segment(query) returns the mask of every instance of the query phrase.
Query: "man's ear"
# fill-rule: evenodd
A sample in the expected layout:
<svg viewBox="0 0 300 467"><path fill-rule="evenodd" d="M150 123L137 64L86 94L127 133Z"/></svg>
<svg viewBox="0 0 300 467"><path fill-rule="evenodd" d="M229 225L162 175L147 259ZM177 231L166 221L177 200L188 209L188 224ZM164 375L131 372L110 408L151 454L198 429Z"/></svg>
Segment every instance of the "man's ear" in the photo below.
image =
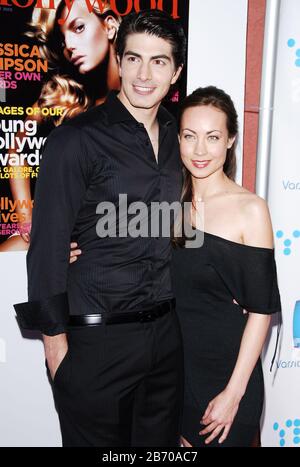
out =
<svg viewBox="0 0 300 467"><path fill-rule="evenodd" d="M119 27L119 24L115 17L111 15L108 15L104 20L104 24L108 38L109 41L114 41L116 38Z"/></svg>
<svg viewBox="0 0 300 467"><path fill-rule="evenodd" d="M183 65L180 65L176 71L174 73L173 77L171 81L171 85L175 84L179 78L183 68Z"/></svg>
<svg viewBox="0 0 300 467"><path fill-rule="evenodd" d="M122 76L122 70L121 63L121 59L119 55L116 56L117 59L119 74L120 79Z"/></svg>

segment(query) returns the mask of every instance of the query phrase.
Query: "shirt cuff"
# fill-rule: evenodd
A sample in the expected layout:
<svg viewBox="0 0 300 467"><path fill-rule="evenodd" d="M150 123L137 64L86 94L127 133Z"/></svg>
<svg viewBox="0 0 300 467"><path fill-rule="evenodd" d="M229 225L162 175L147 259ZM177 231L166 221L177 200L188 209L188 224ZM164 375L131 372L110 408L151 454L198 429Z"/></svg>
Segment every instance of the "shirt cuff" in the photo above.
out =
<svg viewBox="0 0 300 467"><path fill-rule="evenodd" d="M66 332L69 319L69 306L67 293L65 292L48 298L36 301L31 301L13 305L17 315L17 319L20 326L22 329L38 330L47 335L52 336Z"/></svg>

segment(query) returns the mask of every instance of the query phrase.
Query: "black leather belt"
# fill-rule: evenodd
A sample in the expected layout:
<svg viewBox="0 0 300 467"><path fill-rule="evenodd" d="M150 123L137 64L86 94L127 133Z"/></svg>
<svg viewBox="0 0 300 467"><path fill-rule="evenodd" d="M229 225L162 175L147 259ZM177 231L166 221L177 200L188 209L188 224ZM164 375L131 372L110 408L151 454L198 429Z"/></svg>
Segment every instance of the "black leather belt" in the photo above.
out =
<svg viewBox="0 0 300 467"><path fill-rule="evenodd" d="M143 323L153 321L169 312L175 308L175 299L163 302L147 310L144 310L118 313L114 312L107 312L96 314L74 315L69 316L69 326L94 326L104 324L115 324L135 322L139 322Z"/></svg>

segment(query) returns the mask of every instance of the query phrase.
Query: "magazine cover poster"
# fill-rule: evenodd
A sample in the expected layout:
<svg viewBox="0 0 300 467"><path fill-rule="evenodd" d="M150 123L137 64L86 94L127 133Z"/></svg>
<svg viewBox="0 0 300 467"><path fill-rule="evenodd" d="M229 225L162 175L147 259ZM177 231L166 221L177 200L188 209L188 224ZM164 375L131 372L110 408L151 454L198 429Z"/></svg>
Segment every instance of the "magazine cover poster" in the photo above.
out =
<svg viewBox="0 0 300 467"><path fill-rule="evenodd" d="M65 121L94 106L103 103L109 91L121 87L115 51L115 43L119 26L126 15L134 11L157 8L170 14L175 21L180 21L188 37L189 0L0 0L0 217L0 251L10 251L27 250L29 245L32 210L34 203L34 188L38 173L44 145L51 130ZM163 104L176 116L179 104L186 94L186 67L179 82L170 91Z"/></svg>

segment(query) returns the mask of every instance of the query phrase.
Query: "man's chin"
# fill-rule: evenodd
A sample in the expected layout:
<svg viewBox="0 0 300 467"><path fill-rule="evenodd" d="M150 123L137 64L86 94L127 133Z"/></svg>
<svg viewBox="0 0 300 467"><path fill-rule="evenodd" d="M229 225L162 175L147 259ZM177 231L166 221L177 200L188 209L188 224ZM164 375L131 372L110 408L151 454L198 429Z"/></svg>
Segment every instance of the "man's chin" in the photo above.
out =
<svg viewBox="0 0 300 467"><path fill-rule="evenodd" d="M132 107L140 109L151 109L157 107L158 104L159 106L160 100L158 103L156 99L155 102L153 99L151 100L148 99L143 96L139 96L141 97L135 97L129 100Z"/></svg>
<svg viewBox="0 0 300 467"><path fill-rule="evenodd" d="M156 104L151 104L153 105L149 104L149 105L144 104L132 103L132 107L139 109L142 109L149 110L154 108L158 105Z"/></svg>

